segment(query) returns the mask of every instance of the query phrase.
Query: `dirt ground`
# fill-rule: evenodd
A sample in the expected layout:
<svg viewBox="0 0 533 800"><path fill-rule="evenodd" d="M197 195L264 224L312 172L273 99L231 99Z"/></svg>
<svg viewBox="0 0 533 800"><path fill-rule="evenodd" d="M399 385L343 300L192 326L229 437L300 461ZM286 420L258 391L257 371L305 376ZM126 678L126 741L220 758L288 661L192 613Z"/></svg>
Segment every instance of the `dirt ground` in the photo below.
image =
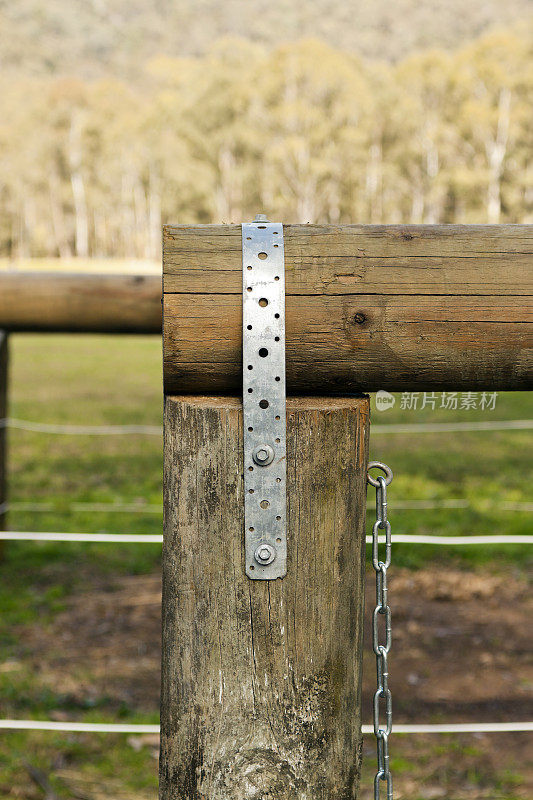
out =
<svg viewBox="0 0 533 800"><path fill-rule="evenodd" d="M393 611L393 647L390 658L394 716L396 722L437 722L504 721L533 719L533 657L531 646L533 599L526 583L512 574L496 576L434 568L418 572L396 569L390 579L390 600ZM113 586L97 585L91 593L70 599L68 608L55 619L52 630L24 629L24 660L30 660L42 683L84 699L110 696L118 709L124 705L142 711L154 711L159 703L160 621L160 584L158 574L123 579ZM447 798L477 800L533 797L533 739L530 734L505 733L452 736L423 735L393 736L391 742L396 798ZM370 631L367 625L364 664L365 719L369 721L374 682L374 658L369 649ZM369 798L375 751L371 736L365 738L366 763L361 798ZM131 737L132 747L157 747L153 737ZM367 582L367 624L374 596L371 574Z"/></svg>

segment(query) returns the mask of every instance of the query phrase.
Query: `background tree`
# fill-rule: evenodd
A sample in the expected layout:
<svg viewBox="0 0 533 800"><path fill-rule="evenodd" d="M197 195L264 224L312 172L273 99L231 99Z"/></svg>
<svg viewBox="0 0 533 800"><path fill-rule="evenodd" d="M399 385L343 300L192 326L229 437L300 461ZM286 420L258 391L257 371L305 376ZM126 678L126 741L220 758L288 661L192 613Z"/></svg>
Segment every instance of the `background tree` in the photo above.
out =
<svg viewBox="0 0 533 800"><path fill-rule="evenodd" d="M169 220L189 223L234 222L251 217L260 207L284 221L397 223L480 222L519 222L531 220L533 190L531 165L533 89L532 28L525 25L520 29L494 31L454 52L431 49L393 64L365 60L316 40L305 40L271 49L240 39L223 39L204 55L183 57L157 56L145 64L135 83L116 78L83 79L79 77L4 75L0 80L3 113L0 125L0 254L12 258L36 256L159 258L161 223Z"/></svg>

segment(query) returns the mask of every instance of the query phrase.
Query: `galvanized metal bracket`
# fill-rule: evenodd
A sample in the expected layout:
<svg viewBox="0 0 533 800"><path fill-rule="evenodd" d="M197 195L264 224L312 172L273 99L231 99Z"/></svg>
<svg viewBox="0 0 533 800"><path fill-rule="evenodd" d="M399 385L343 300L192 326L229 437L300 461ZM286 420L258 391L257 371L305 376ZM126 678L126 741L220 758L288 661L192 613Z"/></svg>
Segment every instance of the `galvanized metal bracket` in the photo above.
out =
<svg viewBox="0 0 533 800"><path fill-rule="evenodd" d="M285 357L285 278L283 228L281 223L271 223L262 215L258 215L253 223L242 224L243 285L243 407L244 429L244 502L246 574L249 578L267 580L283 577L286 573L287 547L286 532L286 410Z"/></svg>

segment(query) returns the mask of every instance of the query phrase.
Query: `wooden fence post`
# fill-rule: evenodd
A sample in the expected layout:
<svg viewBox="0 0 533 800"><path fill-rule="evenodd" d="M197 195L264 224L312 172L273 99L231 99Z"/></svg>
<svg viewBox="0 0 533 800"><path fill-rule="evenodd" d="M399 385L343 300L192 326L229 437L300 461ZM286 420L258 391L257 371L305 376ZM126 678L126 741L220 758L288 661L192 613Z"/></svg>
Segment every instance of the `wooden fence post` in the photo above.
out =
<svg viewBox="0 0 533 800"><path fill-rule="evenodd" d="M4 422L7 416L8 384L8 336L7 332L0 330L0 420L3 420L0 424L0 531L6 530L6 526L7 512L6 508L7 500L7 428ZM5 542L0 542L0 559L3 555Z"/></svg>
<svg viewBox="0 0 533 800"><path fill-rule="evenodd" d="M242 404L237 398L187 396L177 394L240 394L243 384L243 232L240 225L168 226L163 231L163 340L165 408L165 537L163 553L163 641L160 775L162 800L356 800L360 765L360 685L363 595L365 499L369 409L367 397L335 399L334 395L373 390L527 389L532 380L531 269L533 226L347 226L283 225L285 284L287 426L287 574L282 580L248 580L244 563ZM304 394L333 395L327 399L291 397Z"/></svg>
<svg viewBox="0 0 533 800"><path fill-rule="evenodd" d="M167 396L165 411L165 531L163 555L163 631L160 790L161 800L353 800L357 795L361 759L360 702L364 561L364 530L369 419L369 398L289 398L287 402L288 565L286 578L270 581L249 581L244 572L242 403L236 398Z"/></svg>

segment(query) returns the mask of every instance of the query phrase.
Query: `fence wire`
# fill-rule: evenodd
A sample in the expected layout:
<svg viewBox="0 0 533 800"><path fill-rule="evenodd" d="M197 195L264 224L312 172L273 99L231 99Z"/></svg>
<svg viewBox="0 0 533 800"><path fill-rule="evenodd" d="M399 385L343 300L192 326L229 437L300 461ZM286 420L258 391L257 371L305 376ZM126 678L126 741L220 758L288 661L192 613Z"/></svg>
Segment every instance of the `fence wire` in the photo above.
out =
<svg viewBox="0 0 533 800"><path fill-rule="evenodd" d="M44 502L30 502L16 501L0 503L0 514L8 511L19 512L37 512L62 514L79 512L118 513L163 514L163 506L158 504L117 502L82 502L66 504L56 504ZM395 511L416 510L440 510L444 509L459 510L470 509L482 511L522 512L529 513L533 511L533 502L485 501L475 503L467 499L456 498L437 500L408 500L404 501L395 499L394 505ZM367 503L367 508L374 508L371 501Z"/></svg>
<svg viewBox="0 0 533 800"><path fill-rule="evenodd" d="M4 427L33 432L52 434L79 435L120 435L135 434L161 436L163 431L162 426L152 425L90 425L45 423L8 417L0 419L0 427ZM515 430L526 430L533 429L533 420L499 420L482 421L443 423L375 424L371 429L371 434L410 433L434 433Z"/></svg>
<svg viewBox="0 0 533 800"><path fill-rule="evenodd" d="M59 722L47 720L0 720L0 729L53 731L124 734L160 734L160 726L155 724L101 723ZM460 723L425 724L394 724L394 734L433 733L431 734L478 733L528 732L533 731L533 721L520 721L516 722ZM362 725L362 735L369 735L374 733L373 725Z"/></svg>
<svg viewBox="0 0 533 800"><path fill-rule="evenodd" d="M110 533L87 533L12 531L0 532L0 540L45 541L144 543L162 543L164 537L160 534L132 534ZM533 544L533 535L501 535L443 536L395 534L393 543L424 544L449 546L460 545ZM366 544L372 544L372 536L366 536ZM385 538L379 537L380 544Z"/></svg>

